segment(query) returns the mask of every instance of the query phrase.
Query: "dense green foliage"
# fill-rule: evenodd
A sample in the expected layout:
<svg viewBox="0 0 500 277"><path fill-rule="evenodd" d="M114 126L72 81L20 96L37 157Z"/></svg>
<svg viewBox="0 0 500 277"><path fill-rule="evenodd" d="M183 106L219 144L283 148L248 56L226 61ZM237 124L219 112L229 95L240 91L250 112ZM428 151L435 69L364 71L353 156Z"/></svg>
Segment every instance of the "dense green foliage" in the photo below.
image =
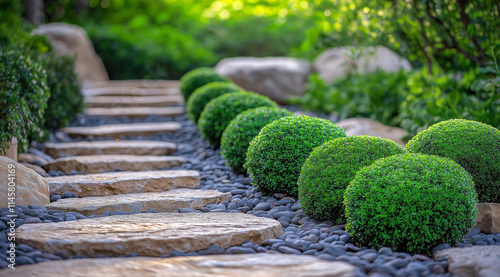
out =
<svg viewBox="0 0 500 277"><path fill-rule="evenodd" d="M188 100L186 106L186 113L189 119L193 121L196 124L206 104L217 97L227 93L242 91L241 88L231 83L225 82L212 82L201 87L195 90Z"/></svg>
<svg viewBox="0 0 500 277"><path fill-rule="evenodd" d="M480 202L491 202L500 203L500 130L488 125L479 122L464 120L448 120L434 125L419 133L408 143L406 147L409 152L436 155L449 158L461 165L468 172L469 172L474 180L476 191Z"/></svg>
<svg viewBox="0 0 500 277"><path fill-rule="evenodd" d="M210 144L216 147L220 147L220 142L223 132L233 118L242 112L247 110L259 107L276 107L276 103L267 97L249 92L244 91L240 92L237 92L225 94L210 101L205 107L198 122L198 127L203 138L208 140Z"/></svg>
<svg viewBox="0 0 500 277"><path fill-rule="evenodd" d="M430 254L434 246L443 243L452 245L462 240L464 235L468 233L475 223L477 198L472 177L459 165L451 160L442 157L417 154L401 154L378 160L371 165L361 169L347 188L344 195L347 221L346 230L357 244L373 248L390 247L396 251L425 254Z"/></svg>
<svg viewBox="0 0 500 277"><path fill-rule="evenodd" d="M250 143L259 133L262 128L273 121L286 116L294 115L285 109L270 107L259 107L261 108L252 109L241 113L232 120L223 132L221 140L221 153L224 157L228 165L233 168L234 171L240 173L245 173L245 169L243 167L246 157L246 153Z"/></svg>
<svg viewBox="0 0 500 277"><path fill-rule="evenodd" d="M222 76L215 72L215 70L211 68L198 68L191 71L184 75L180 80L180 85L181 93L184 99L184 102L187 103L192 93L197 89L203 86L212 82L231 82L227 77Z"/></svg>
<svg viewBox="0 0 500 277"><path fill-rule="evenodd" d="M299 196L303 210L308 214L315 218L322 220L328 220L337 224L341 224L345 223L345 219L343 202L345 189L354 178L358 170L365 166L371 165L375 161L379 159L394 155L401 154L405 152L402 147L393 141L379 137L365 136L350 136L348 137L342 137L328 142L314 149L303 164L298 182Z"/></svg>
<svg viewBox="0 0 500 277"><path fill-rule="evenodd" d="M297 183L302 165L313 149L330 140L346 136L344 130L327 120L305 116L291 116L276 120L264 127L259 134L251 141L244 166L251 175L253 179L252 184L260 189L263 193L283 193L293 196L297 196L298 192Z"/></svg>
<svg viewBox="0 0 500 277"><path fill-rule="evenodd" d="M48 129L55 129L67 126L75 119L77 115L83 111L84 105L84 98L80 91L78 77L75 72L73 59L67 56L57 57L53 55L48 55L45 59L44 67L47 74L47 82L50 92L50 97L47 103L47 108L44 113L45 123L45 127Z"/></svg>
<svg viewBox="0 0 500 277"><path fill-rule="evenodd" d="M18 50L8 49L0 49L0 151L4 150L13 137L18 138L19 148L20 151L26 150L28 143L28 136L37 138L42 136L42 127L44 123L43 113L47 105L47 101L50 95L46 80L47 76L41 64L36 62L28 55Z"/></svg>

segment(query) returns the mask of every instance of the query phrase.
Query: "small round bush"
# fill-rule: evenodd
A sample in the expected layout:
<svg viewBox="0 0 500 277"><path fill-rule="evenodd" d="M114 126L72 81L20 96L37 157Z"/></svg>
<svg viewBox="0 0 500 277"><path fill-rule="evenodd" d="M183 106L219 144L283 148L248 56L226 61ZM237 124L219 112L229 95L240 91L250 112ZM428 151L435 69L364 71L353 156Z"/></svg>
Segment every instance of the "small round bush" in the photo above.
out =
<svg viewBox="0 0 500 277"><path fill-rule="evenodd" d="M346 136L344 130L327 120L305 116L291 116L276 120L264 127L259 134L251 142L247 152L246 162L244 166L252 176L253 180L253 185L259 188L263 193L284 193L288 195L295 196L298 194L297 183L302 165L313 149L330 140Z"/></svg>
<svg viewBox="0 0 500 277"><path fill-rule="evenodd" d="M201 87L195 90L188 100L186 106L186 113L189 119L196 123L197 123L202 112L207 103L213 99L217 98L217 97L227 93L242 91L241 88L231 83L225 82L212 82Z"/></svg>
<svg viewBox="0 0 500 277"><path fill-rule="evenodd" d="M452 159L459 164L467 171L471 174L475 184L475 188L480 202L491 202L500 203L500 130L486 124L474 121L459 119L453 119L438 123L419 133L407 144L406 148L408 152L442 156Z"/></svg>
<svg viewBox="0 0 500 277"><path fill-rule="evenodd" d="M406 151L398 144L391 140L378 137L366 136L351 136L349 137L343 137L332 140L314 149L303 164L298 182L299 196L303 210L308 214L317 219L324 220L329 220L337 224L341 224L345 223L345 219L343 201L344 192L349 183L355 176L357 171L363 167L371 164L376 160L398 154L402 154Z"/></svg>
<svg viewBox="0 0 500 277"><path fill-rule="evenodd" d="M212 82L231 82L227 77L222 76L215 72L215 70L211 68L207 68L203 67L204 68L199 68L191 71L185 74L180 80L180 87L181 93L184 99L185 104L191 95L196 89L205 85Z"/></svg>
<svg viewBox="0 0 500 277"><path fill-rule="evenodd" d="M243 166L245 162L246 154L249 145L252 139L257 136L262 128L273 121L293 114L285 109L269 107L262 107L254 109L248 110L235 117L226 128L223 133L221 140L221 153L225 158L228 165L237 173L245 173Z"/></svg>
<svg viewBox="0 0 500 277"><path fill-rule="evenodd" d="M347 188L344 195L347 221L346 229L357 244L374 248L389 247L396 251L425 254L430 254L433 248L438 244L445 243L452 245L462 240L463 236L468 233L475 223L477 198L472 178L460 165L449 159L443 157L420 154L401 154L377 160L372 165L364 167L360 170Z"/></svg>
<svg viewBox="0 0 500 277"><path fill-rule="evenodd" d="M243 92L228 93L211 100L205 107L201 115L198 123L198 127L203 138L207 139L213 146L218 147L220 146L220 140L223 132L232 119L242 112L251 109L264 106L271 107L276 107L276 103L267 97L250 92L242 91Z"/></svg>

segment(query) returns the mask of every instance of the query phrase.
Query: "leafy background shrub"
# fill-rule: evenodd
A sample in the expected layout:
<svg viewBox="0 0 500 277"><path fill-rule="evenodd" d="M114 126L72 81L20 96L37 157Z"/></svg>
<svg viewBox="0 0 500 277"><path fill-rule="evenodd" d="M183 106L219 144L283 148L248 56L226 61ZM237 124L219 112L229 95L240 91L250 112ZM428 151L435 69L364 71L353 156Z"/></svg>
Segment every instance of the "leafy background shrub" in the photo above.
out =
<svg viewBox="0 0 500 277"><path fill-rule="evenodd" d="M343 199L345 189L354 178L358 170L365 166L371 165L376 160L398 154L405 153L404 149L396 142L378 137L366 136L351 136L347 137L342 137L329 141L313 150L303 164L298 181L299 197L303 211L317 219L333 221L336 224L344 224L345 222Z"/></svg>
<svg viewBox="0 0 500 277"><path fill-rule="evenodd" d="M217 97L227 93L242 91L242 89L234 84L226 82L212 82L201 87L195 90L188 100L186 106L186 113L189 119L193 121L196 124L206 104Z"/></svg>
<svg viewBox="0 0 500 277"><path fill-rule="evenodd" d="M252 109L241 113L234 118L225 129L222 135L221 142L221 153L224 157L228 165L236 172L246 173L246 171L243 167L245 160L248 147L253 138L257 136L262 128L273 121L286 116L294 115L285 109L270 107L259 107L261 108Z"/></svg>
<svg viewBox="0 0 500 277"><path fill-rule="evenodd" d="M208 140L213 146L218 147L220 146L220 142L223 132L232 119L242 112L251 109L264 106L271 107L276 107L276 103L267 97L249 92L235 92L222 95L210 101L205 107L201 115L198 123L198 127L203 138Z"/></svg>
<svg viewBox="0 0 500 277"><path fill-rule="evenodd" d="M401 154L378 160L371 165L361 169L345 191L345 201L347 222L346 229L356 243L373 248L390 247L394 250L412 253L430 254L434 246L443 243L453 245L461 240L470 230L475 223L477 198L472 178L460 165L446 158L417 154Z"/></svg>
<svg viewBox="0 0 500 277"><path fill-rule="evenodd" d="M197 89L203 86L212 82L231 82L227 77L222 76L215 72L215 70L211 68L199 68L189 72L182 77L180 81L180 85L181 93L184 99L184 102L187 103L192 93Z"/></svg>
<svg viewBox="0 0 500 277"><path fill-rule="evenodd" d="M344 130L327 120L305 116L293 116L282 118L274 121L263 128L259 134L251 141L244 166L252 176L252 184L264 193L284 193L288 195L295 196L298 194L297 183L302 165L305 160L315 147L319 146L328 141L337 138L346 136Z"/></svg>
<svg viewBox="0 0 500 277"><path fill-rule="evenodd" d="M465 170L471 174L474 180L476 190L480 202L493 202L500 203L500 130L483 123L472 121L455 119L438 123L419 133L411 140L407 144L406 148L409 152L433 155L450 158L462 166Z"/></svg>

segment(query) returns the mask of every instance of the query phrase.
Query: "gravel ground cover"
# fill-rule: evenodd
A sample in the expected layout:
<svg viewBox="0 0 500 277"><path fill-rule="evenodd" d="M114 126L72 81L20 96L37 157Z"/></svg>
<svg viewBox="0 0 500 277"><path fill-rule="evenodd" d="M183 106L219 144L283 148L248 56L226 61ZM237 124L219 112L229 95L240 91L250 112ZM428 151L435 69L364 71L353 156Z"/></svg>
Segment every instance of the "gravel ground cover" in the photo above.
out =
<svg viewBox="0 0 500 277"><path fill-rule="evenodd" d="M199 189L207 190L214 189L224 192L231 192L232 196L230 200L217 204L208 204L199 211L185 208L174 211L181 213L231 212L252 214L259 217L274 218L282 224L284 234L276 239L271 239L261 245L257 245L249 242L225 249L215 244L204 250L185 253L175 250L170 256L229 254L242 254L266 252L316 256L324 260L338 260L347 262L356 266L367 276L451 276L447 271L448 266L446 260L435 260L423 255L394 252L389 248L373 249L354 245L343 225L333 226L331 222L315 220L304 213L298 200L283 194L266 195L251 186L251 178L233 173L231 168L227 167L219 151L212 148L207 141L203 140L195 125L183 115L168 118L151 116L145 119L115 118L110 119L85 116L81 116L71 126L94 126L108 124L121 124L146 122L176 121L182 123L183 129L175 133L141 137L126 137L126 139L143 139L168 141L177 143L178 147L174 155L181 156L189 160L177 169L187 169L200 171L201 185ZM37 206L17 206L16 210L17 220L16 227L30 223L70 221L87 217L73 212L64 213ZM500 245L500 233L492 234L483 234L477 229L473 229L461 242L452 246L445 244L435 246L434 251L455 247L466 247L474 245ZM27 245L19 244L17 248L16 262L20 265L62 259L62 255L45 253ZM8 211L0 208L0 268L6 267L7 234ZM97 217L131 213L117 211L112 213L108 211L100 215L93 215L89 217ZM78 197L71 193L66 193L62 196L52 195L51 202L63 197ZM51 136L51 140L70 139L59 133ZM50 171L51 176L65 175L61 172ZM295 107L287 107L292 111L297 111ZM74 255L71 259L84 257ZM154 209L144 212L156 212ZM81 174L79 171L71 174Z"/></svg>

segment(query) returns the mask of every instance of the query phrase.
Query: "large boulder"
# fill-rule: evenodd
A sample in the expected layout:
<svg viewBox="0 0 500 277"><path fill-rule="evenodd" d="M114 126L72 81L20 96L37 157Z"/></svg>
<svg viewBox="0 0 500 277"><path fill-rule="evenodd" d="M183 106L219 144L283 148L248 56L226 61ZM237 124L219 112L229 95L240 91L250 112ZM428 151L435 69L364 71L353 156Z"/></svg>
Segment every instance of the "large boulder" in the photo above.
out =
<svg viewBox="0 0 500 277"><path fill-rule="evenodd" d="M9 188L15 188L15 195L13 198L15 205L37 205L42 206L50 203L50 196L48 183L44 178L34 171L21 164L15 162L8 158L0 156L0 176L0 208L7 207L9 198Z"/></svg>
<svg viewBox="0 0 500 277"><path fill-rule="evenodd" d="M453 276L464 277L468 277L473 276L482 277L499 276L500 272L500 246L494 245L488 246L478 246L459 248L451 248L440 251L434 254L434 259L445 258L448 263L448 270Z"/></svg>
<svg viewBox="0 0 500 277"><path fill-rule="evenodd" d="M48 24L42 25L33 30L32 34L37 35L43 35L48 37L54 49L56 54L60 56L65 55L76 57L75 62L75 70L82 82L93 82L110 80L103 63L99 56L95 53L94 48L84 29L78 26L65 23L50 23Z"/></svg>
<svg viewBox="0 0 500 277"><path fill-rule="evenodd" d="M267 57L263 58L251 57L236 57L234 58L227 58L222 60L216 65L215 70L220 74L228 77L236 84L246 90L255 92L266 96L279 103L284 104L291 97L304 95L305 87L308 77L312 70L310 63L304 60L284 57Z"/></svg>
<svg viewBox="0 0 500 277"><path fill-rule="evenodd" d="M332 83L339 78L346 76L350 70L356 69L357 72L362 73L367 73L374 72L379 69L389 72L397 71L401 69L410 70L411 66L410 62L386 47L382 46L376 46L362 47L359 59L353 59L349 57L354 49L359 53L359 48L355 48L351 46L347 46L345 47L340 47L330 48L321 53L313 63L314 71L319 73L320 77L328 84Z"/></svg>
<svg viewBox="0 0 500 277"><path fill-rule="evenodd" d="M500 232L500 203L478 203L477 206L478 212L479 212L476 218L476 223L475 227L480 229L484 233L493 233Z"/></svg>

